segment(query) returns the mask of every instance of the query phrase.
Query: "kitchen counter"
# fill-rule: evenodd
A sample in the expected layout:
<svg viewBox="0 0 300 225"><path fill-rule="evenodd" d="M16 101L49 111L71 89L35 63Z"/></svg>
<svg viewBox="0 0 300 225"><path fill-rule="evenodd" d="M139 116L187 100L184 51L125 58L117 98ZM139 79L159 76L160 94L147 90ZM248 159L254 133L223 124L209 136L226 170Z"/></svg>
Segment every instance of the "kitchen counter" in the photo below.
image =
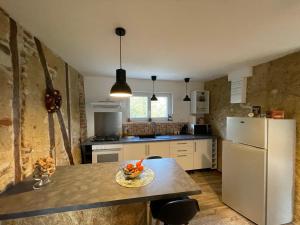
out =
<svg viewBox="0 0 300 225"><path fill-rule="evenodd" d="M38 190L32 190L32 181L25 181L17 185L4 193L0 195L0 219L3 220L65 212L102 207L143 202L165 198L194 195L202 192L199 187L182 168L178 165L174 159L166 158L164 159L145 160L143 164L147 167L151 168L155 173L155 178L151 184L138 188L125 188L116 183L115 176L120 167L120 163L113 163L91 164L58 167L55 173L51 178L52 182Z"/></svg>
<svg viewBox="0 0 300 225"><path fill-rule="evenodd" d="M194 135L163 135L159 136L156 136L156 138L145 138L133 137L128 137L120 138L120 140L116 141L102 141L96 142L98 141L92 141L92 138L87 139L86 141L82 143L83 146L90 145L97 145L116 144L126 144L135 143L152 142L171 141L190 140L210 139L211 139L215 136Z"/></svg>

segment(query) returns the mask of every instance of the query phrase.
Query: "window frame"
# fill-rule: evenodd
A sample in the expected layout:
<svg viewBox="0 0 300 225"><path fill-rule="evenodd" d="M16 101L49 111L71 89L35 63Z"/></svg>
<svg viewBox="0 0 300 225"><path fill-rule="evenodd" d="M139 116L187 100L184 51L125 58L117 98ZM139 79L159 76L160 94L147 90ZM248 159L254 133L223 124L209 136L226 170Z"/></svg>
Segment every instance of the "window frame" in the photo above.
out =
<svg viewBox="0 0 300 225"><path fill-rule="evenodd" d="M152 93L146 92L133 92L132 96L134 97L136 96L147 97L148 103L148 109L147 111L148 117L142 118L132 118L130 114L130 99L129 97L128 104L128 118L131 120L129 121L140 122L148 122L151 117L151 120L152 121L168 121L168 116L166 117L153 117L152 119L151 114L151 101ZM167 115L173 114L173 98L172 93L158 92L159 93L155 93L156 97L167 97Z"/></svg>

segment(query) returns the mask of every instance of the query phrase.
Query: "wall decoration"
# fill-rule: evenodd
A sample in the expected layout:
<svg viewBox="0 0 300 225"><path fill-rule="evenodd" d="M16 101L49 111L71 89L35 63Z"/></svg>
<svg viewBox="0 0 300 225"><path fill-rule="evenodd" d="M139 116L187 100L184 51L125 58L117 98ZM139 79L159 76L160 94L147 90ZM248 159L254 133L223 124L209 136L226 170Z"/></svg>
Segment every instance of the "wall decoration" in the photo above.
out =
<svg viewBox="0 0 300 225"><path fill-rule="evenodd" d="M46 108L49 113L53 113L60 109L62 102L62 98L59 91L57 90L52 90L50 91L48 90L45 95L45 104Z"/></svg>

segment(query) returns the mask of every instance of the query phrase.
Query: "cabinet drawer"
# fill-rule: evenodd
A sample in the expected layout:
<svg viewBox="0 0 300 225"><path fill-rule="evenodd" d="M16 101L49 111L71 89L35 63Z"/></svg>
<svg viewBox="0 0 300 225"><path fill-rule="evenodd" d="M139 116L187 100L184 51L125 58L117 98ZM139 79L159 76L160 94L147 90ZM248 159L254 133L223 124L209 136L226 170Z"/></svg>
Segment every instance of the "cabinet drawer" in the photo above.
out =
<svg viewBox="0 0 300 225"><path fill-rule="evenodd" d="M193 154L193 148L189 148L181 147L182 148L172 149L170 150L171 154Z"/></svg>
<svg viewBox="0 0 300 225"><path fill-rule="evenodd" d="M193 168L193 154L188 154L182 153L184 154L171 154L172 158L175 158L176 162L185 170L192 170Z"/></svg>
<svg viewBox="0 0 300 225"><path fill-rule="evenodd" d="M190 153L192 154L194 149L194 145L193 143L195 142L191 141L181 141L179 142L171 142L170 145L170 150L171 154L179 154L183 153L187 154L186 153L190 154Z"/></svg>

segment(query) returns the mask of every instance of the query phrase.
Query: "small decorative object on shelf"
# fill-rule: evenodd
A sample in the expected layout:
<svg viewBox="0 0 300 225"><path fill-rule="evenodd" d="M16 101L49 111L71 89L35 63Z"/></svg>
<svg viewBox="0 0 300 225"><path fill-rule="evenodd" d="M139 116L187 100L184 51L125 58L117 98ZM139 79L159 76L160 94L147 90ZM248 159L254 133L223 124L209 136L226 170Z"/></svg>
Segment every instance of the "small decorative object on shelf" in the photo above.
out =
<svg viewBox="0 0 300 225"><path fill-rule="evenodd" d="M45 95L45 104L46 108L49 113L53 113L59 110L61 106L62 102L62 98L59 91L57 90L48 90Z"/></svg>
<svg viewBox="0 0 300 225"><path fill-rule="evenodd" d="M38 159L34 165L33 179L37 181L33 186L33 189L39 189L43 186L51 182L52 181L48 178L55 172L55 163L52 157L44 157L39 159Z"/></svg>
<svg viewBox="0 0 300 225"><path fill-rule="evenodd" d="M284 119L285 118L285 114L284 111L278 110L272 110L271 113L271 117L274 119Z"/></svg>
<svg viewBox="0 0 300 225"><path fill-rule="evenodd" d="M254 115L254 117L260 117L261 115L261 106L252 106L252 112Z"/></svg>

